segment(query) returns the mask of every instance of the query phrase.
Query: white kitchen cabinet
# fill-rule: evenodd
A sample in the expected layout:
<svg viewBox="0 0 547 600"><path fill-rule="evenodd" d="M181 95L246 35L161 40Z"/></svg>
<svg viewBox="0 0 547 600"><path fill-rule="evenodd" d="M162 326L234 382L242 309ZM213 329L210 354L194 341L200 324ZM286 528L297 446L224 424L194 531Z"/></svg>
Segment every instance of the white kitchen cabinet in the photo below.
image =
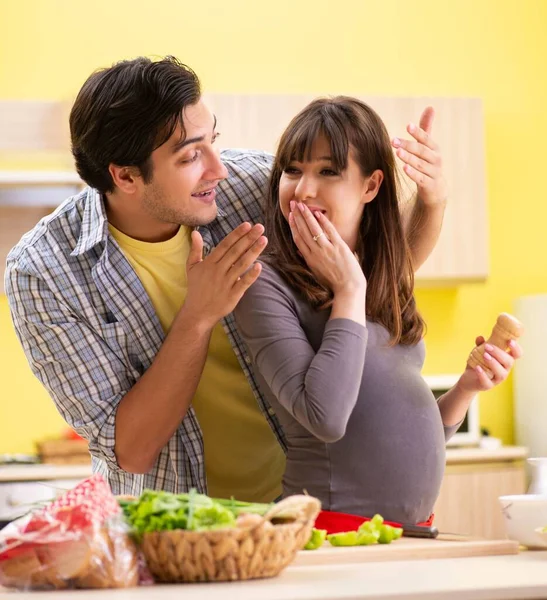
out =
<svg viewBox="0 0 547 600"><path fill-rule="evenodd" d="M416 274L417 286L454 285L463 282L484 280L488 274L488 232L486 208L484 124L481 100L476 98L405 97L370 97L356 94L371 105L382 117L391 136L408 137L405 126L410 122L417 123L423 109L430 104L437 109L433 135L443 151L444 169L449 186L449 199L441 235L434 252ZM57 173L0 171L0 186L27 185L30 176L33 184L45 188L52 185L78 185L77 175L65 169L71 163L67 122L69 107L66 103L31 101L26 102L0 101L0 152L28 153L29 157L46 151L59 156L64 170ZM267 94L209 94L204 97L217 117L222 147L256 148L274 152L280 134L295 114L317 95ZM35 224L39 216L30 210L17 216L14 211L0 212L0 265L4 265L7 246ZM415 188L406 175L401 174L402 190L405 204L413 195ZM43 212L43 207L36 207L37 213ZM18 204L22 211L28 207Z"/></svg>
<svg viewBox="0 0 547 600"><path fill-rule="evenodd" d="M0 521L7 521L12 520L31 510L35 509L39 503L50 501L54 499L63 492L74 487L79 483L80 479L71 479L67 480L56 480L28 482L24 482L4 483L0 484Z"/></svg>
<svg viewBox="0 0 547 600"><path fill-rule="evenodd" d="M75 173L65 172L40 172L0 171L0 294L4 292L4 270L7 254L26 232L30 231L43 217L51 213L60 202L82 189L82 183Z"/></svg>
<svg viewBox="0 0 547 600"><path fill-rule="evenodd" d="M50 213L54 207L36 206L6 206L0 205L0 294L4 292L4 273L7 254L15 244L19 241L23 234L32 229L40 219Z"/></svg>
<svg viewBox="0 0 547 600"><path fill-rule="evenodd" d="M439 497L435 507L435 524L440 532L458 533L491 539L502 539L506 537L504 523L498 498L503 495L522 494L526 492L526 473L524 461L527 455L527 449L518 447L508 447L493 451L475 450L447 450L447 466Z"/></svg>
<svg viewBox="0 0 547 600"><path fill-rule="evenodd" d="M422 97L375 97L353 94L365 101L381 116L391 137L411 138L405 129L409 122L417 123L424 108L430 105L436 109L433 134L442 151L444 172L449 186L449 198L441 234L435 250L417 273L416 280L419 286L451 285L465 281L482 281L488 276L488 234L486 204L484 121L481 99L476 98ZM218 142L223 147L258 148L274 152L280 136L292 118L317 95L247 94L240 95L210 94L204 97L217 117L218 129L222 134ZM417 189L401 170L401 189L403 202L408 202Z"/></svg>
<svg viewBox="0 0 547 600"><path fill-rule="evenodd" d="M46 502L56 498L61 493L76 486L80 481L91 475L91 465L76 465L58 466L37 464L39 465L12 465L0 467L0 522L6 522L16 518L35 508L38 503Z"/></svg>

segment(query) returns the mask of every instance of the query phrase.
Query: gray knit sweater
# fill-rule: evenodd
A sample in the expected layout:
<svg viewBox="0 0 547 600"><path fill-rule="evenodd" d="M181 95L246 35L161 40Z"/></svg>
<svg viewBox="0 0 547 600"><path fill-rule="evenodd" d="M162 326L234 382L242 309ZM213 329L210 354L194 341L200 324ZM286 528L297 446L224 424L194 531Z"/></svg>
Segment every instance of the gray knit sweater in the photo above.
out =
<svg viewBox="0 0 547 600"><path fill-rule="evenodd" d="M445 467L445 442L458 427L444 428L436 400L421 375L424 358L424 341L412 346L389 346L389 333L383 326L369 321L365 327L349 319L329 319L329 310L315 311L281 277L268 263L263 262L263 271L236 308L235 315L239 329L249 349L258 383L284 429L288 443L287 464L283 482L284 495L307 492L321 500L323 509L368 516L380 513L384 518L408 523L426 520L432 511L438 494Z"/></svg>

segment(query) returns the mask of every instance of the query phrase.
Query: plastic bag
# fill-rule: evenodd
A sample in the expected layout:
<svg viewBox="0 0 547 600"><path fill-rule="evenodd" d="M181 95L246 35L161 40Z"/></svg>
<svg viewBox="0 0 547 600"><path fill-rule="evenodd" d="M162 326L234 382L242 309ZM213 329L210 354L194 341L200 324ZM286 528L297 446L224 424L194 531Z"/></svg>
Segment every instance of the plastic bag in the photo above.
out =
<svg viewBox="0 0 547 600"><path fill-rule="evenodd" d="M99 474L85 480L49 504L7 525L0 533L0 586L22 589L107 588L129 587L139 584L139 553L130 535L121 510L108 485Z"/></svg>

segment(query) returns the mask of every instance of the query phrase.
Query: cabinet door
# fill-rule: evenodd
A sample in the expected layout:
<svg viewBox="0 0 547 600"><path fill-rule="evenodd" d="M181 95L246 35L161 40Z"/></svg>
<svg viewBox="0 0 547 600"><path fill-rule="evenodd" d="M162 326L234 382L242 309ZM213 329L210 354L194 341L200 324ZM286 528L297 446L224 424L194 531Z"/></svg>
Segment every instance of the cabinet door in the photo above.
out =
<svg viewBox="0 0 547 600"><path fill-rule="evenodd" d="M433 134L442 151L444 172L449 186L449 199L440 238L434 251L417 273L416 280L418 284L453 284L462 281L484 280L488 273L488 237L486 213L484 126L482 100L475 98L359 97L373 107L382 118L391 137L410 137L406 130L407 123L417 123L424 108L429 105L434 106L436 111ZM256 148L274 153L280 136L292 118L316 96L310 95L209 94L205 98L217 117L219 130L223 133L218 142L225 148ZM402 200L405 204L415 195L416 187L401 170L400 173Z"/></svg>
<svg viewBox="0 0 547 600"><path fill-rule="evenodd" d="M466 534L491 539L504 539L506 535L498 497L504 495L525 493L525 470L522 464L503 464L502 465L448 466L438 500L435 507L435 523L440 532L448 532Z"/></svg>
<svg viewBox="0 0 547 600"><path fill-rule="evenodd" d="M52 211L53 207L50 208L42 206L3 206L0 202L0 294L4 294L4 272L7 255L13 246L19 241L23 234L31 230L41 219Z"/></svg>
<svg viewBox="0 0 547 600"><path fill-rule="evenodd" d="M389 135L408 138L405 126L410 122L417 123L424 108L430 104L436 108L433 137L442 149L444 170L449 186L449 200L440 238L434 251L417 273L416 280L418 285L453 285L460 282L484 280L488 273L488 232L486 211L484 125L482 102L477 98L392 97L358 96L375 109L385 122ZM293 117L317 95L271 94L208 94L205 99L217 117L219 130L223 133L218 142L225 148L252 148L274 152L281 134ZM0 130L2 134L0 150L14 152L48 150L58 152L63 164L72 164L67 137L67 107L64 103L0 101ZM415 194L415 186L401 170L401 190L404 204ZM11 216L9 223L17 240L23 232ZM6 250L0 248L0 266Z"/></svg>

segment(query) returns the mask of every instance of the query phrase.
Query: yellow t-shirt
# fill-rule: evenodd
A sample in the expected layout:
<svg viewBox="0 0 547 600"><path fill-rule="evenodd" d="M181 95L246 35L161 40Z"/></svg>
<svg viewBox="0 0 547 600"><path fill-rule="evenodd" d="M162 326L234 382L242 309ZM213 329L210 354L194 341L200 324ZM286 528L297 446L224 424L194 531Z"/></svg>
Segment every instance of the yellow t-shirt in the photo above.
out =
<svg viewBox="0 0 547 600"><path fill-rule="evenodd" d="M271 501L281 494L281 480L285 465L284 454L260 409L221 323L214 328L202 377L193 400L193 405L203 434L208 491L212 497L234 497L238 499L258 502ZM182 226L174 237L164 242L151 243L135 240L109 225L109 230L139 277L155 309L163 329L167 333L186 296L187 291L186 262L190 247L190 229Z"/></svg>

